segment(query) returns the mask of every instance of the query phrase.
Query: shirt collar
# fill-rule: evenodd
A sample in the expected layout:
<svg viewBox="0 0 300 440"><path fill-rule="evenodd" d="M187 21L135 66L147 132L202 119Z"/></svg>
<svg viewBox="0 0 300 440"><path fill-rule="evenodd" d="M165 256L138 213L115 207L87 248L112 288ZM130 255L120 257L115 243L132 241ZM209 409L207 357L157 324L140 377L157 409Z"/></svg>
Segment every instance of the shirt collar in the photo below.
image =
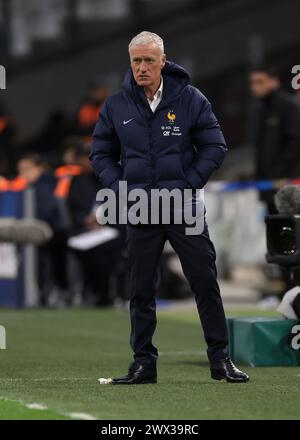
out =
<svg viewBox="0 0 300 440"><path fill-rule="evenodd" d="M158 89L154 95L152 100L151 101L148 97L147 99L149 103L150 103L157 100L162 98L163 84L163 78L161 75L161 80L160 85Z"/></svg>
<svg viewBox="0 0 300 440"><path fill-rule="evenodd" d="M154 96L154 100L159 99L162 97L163 85L163 78L161 75L161 80L159 88L157 91Z"/></svg>

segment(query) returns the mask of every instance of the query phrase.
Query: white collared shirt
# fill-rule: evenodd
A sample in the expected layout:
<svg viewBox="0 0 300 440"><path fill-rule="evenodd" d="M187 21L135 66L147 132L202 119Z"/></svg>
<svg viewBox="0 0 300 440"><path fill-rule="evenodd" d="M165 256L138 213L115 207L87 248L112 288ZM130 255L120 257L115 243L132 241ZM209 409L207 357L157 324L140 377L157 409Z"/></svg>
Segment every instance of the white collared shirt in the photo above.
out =
<svg viewBox="0 0 300 440"><path fill-rule="evenodd" d="M147 98L149 104L152 111L153 112L154 112L161 101L162 100L163 84L163 79L161 76L161 82L159 88L156 92L153 98L153 100L149 100L151 99Z"/></svg>

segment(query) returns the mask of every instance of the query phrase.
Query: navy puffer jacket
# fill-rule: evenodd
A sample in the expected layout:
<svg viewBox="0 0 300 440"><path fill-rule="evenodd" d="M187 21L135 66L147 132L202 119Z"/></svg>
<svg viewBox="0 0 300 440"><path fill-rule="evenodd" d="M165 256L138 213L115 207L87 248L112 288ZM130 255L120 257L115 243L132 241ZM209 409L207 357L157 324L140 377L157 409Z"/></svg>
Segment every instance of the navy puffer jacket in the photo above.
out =
<svg viewBox="0 0 300 440"><path fill-rule="evenodd" d="M153 188L181 189L188 188L203 188L213 171L221 165L227 148L224 138L217 120L206 97L197 89L189 84L189 75L182 67L172 62L166 62L165 66L162 71L164 82L162 100L153 114L147 101L143 88L136 84L131 69L127 72L120 92L108 98L102 109L93 134L93 142L90 157L96 174L104 187L117 191L119 180L127 180L128 190L135 188L142 188L148 191Z"/></svg>

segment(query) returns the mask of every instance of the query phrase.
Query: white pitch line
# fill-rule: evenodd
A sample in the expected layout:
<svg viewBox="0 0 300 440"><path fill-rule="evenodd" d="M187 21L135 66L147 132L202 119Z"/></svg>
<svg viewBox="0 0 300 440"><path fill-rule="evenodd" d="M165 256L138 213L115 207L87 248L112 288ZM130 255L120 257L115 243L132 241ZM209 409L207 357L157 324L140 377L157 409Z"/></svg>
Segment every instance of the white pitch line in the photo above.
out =
<svg viewBox="0 0 300 440"><path fill-rule="evenodd" d="M63 413L63 415L76 419L87 420L97 420L95 417L89 414L85 413L76 412L73 412L69 413ZM29 409L42 410L46 410L50 409L45 405L37 403L26 404L22 403L22 404Z"/></svg>
<svg viewBox="0 0 300 440"><path fill-rule="evenodd" d="M20 404L25 407L29 409L36 410L49 410L53 411L57 414L76 419L89 420L96 420L98 419L89 414L85 413L76 412L66 413L62 413L58 411L43 404L35 403L25 403L25 402L21 400L17 400L9 399L5 397L0 397L0 400L2 400L19 403Z"/></svg>
<svg viewBox="0 0 300 440"><path fill-rule="evenodd" d="M45 410L49 408L48 407L44 405L36 403L32 403L30 404L25 404L25 406L29 409Z"/></svg>
<svg viewBox="0 0 300 440"><path fill-rule="evenodd" d="M81 413L74 412L70 413L66 413L65 415L72 418L84 420L97 420L96 418L88 414L84 413Z"/></svg>

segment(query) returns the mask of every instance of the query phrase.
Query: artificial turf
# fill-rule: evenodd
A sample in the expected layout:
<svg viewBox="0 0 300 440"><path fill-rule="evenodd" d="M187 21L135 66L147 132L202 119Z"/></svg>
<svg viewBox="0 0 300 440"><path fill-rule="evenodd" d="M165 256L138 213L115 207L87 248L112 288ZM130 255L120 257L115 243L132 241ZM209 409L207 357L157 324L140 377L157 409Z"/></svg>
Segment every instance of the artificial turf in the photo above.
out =
<svg viewBox="0 0 300 440"><path fill-rule="evenodd" d="M128 341L130 327L128 312L120 310L105 310L74 309L61 311L49 310L21 311L0 310L0 324L6 326L7 338L7 350L0 350L0 419L38 418L53 419L63 418L69 413L83 413L101 419L300 419L300 369L291 367L285 368L244 368L252 380L245 384L229 384L211 380L209 373L203 338L196 311L172 309L162 310L158 313L158 324L154 342L161 353L158 363L158 384L127 386L101 385L96 382L99 377L111 377L125 373L131 360L131 353ZM35 403L47 406L48 410L30 410L16 402ZM233 315L262 315L263 312L234 310Z"/></svg>

